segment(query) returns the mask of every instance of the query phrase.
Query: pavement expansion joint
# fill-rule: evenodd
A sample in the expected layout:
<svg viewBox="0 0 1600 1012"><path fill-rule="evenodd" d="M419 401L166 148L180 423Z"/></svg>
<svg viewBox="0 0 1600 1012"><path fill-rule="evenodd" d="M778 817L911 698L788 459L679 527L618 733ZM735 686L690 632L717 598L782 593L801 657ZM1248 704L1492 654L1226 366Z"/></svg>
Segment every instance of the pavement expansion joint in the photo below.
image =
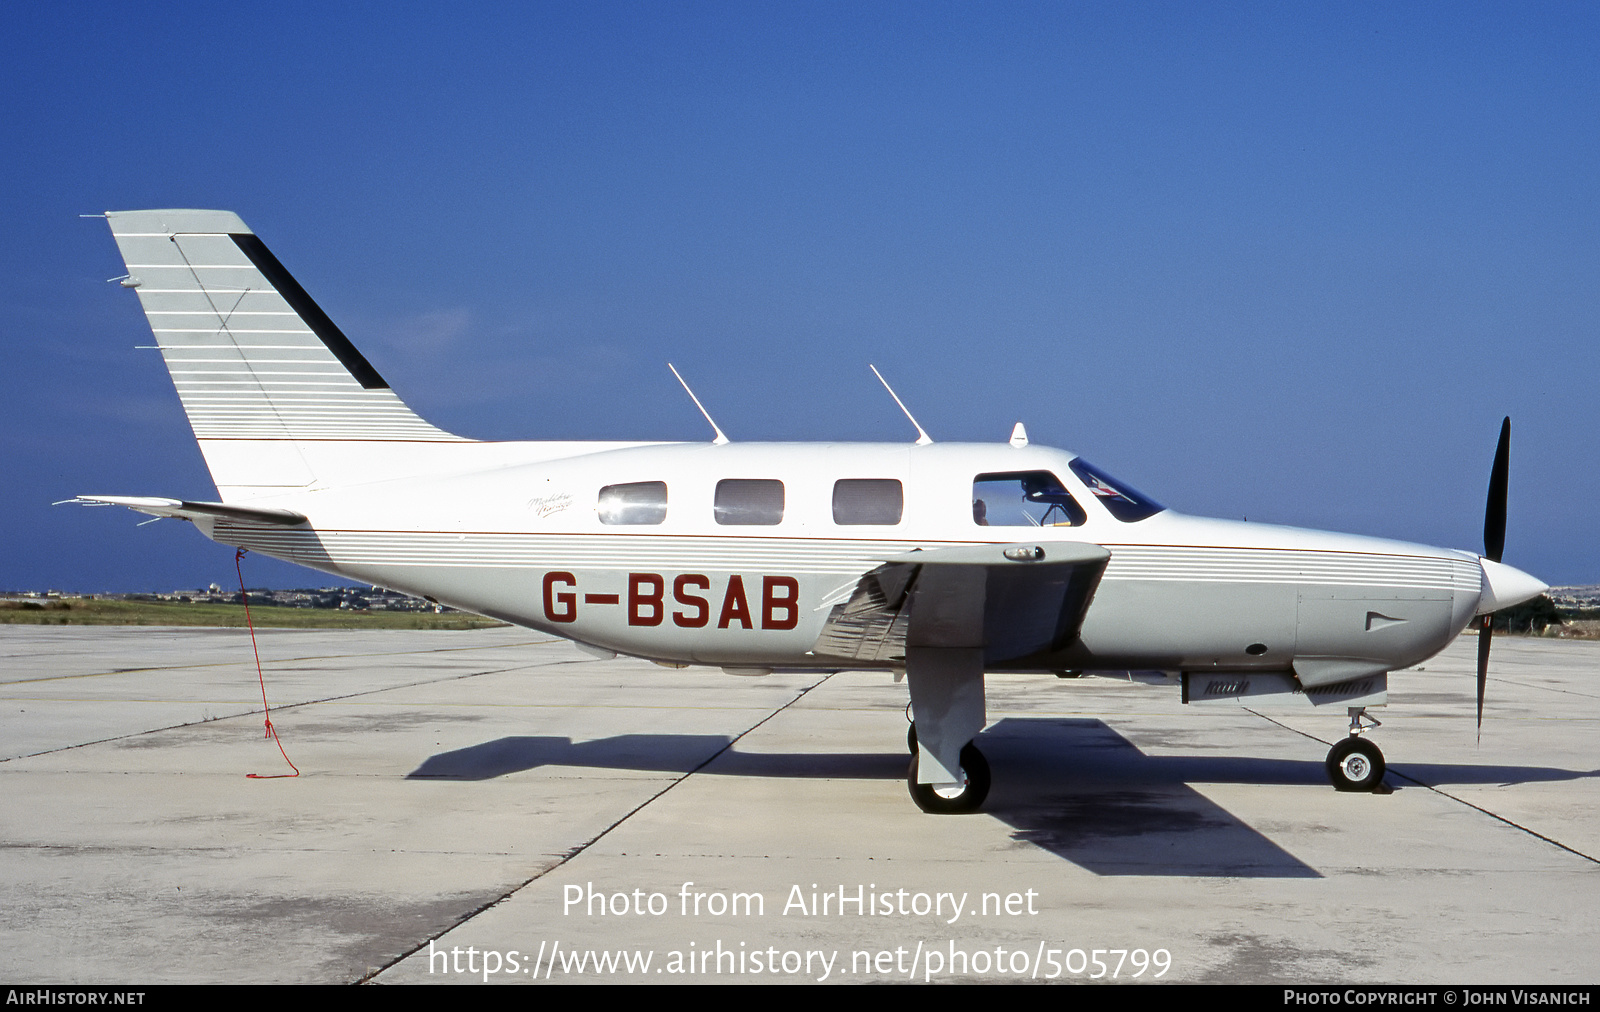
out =
<svg viewBox="0 0 1600 1012"><path fill-rule="evenodd" d="M1385 775L1392 775L1426 789L1451 801L1479 812L1533 837L1590 862L1600 864L1600 859L1563 843L1522 824L1405 773L1390 764ZM1331 746L1332 743L1278 721L1269 716L1247 708L1246 711L1293 732Z"/></svg>
<svg viewBox="0 0 1600 1012"><path fill-rule="evenodd" d="M575 846L558 861L491 900L471 910L441 931L419 941L416 945L377 967L353 982L357 984L367 983L380 974L413 955L424 947L509 899L523 889L573 860L676 787L705 768L736 745L741 740L792 706L813 689L828 681L835 673L828 673L796 691L793 697L730 739L725 745L692 769L672 779L643 801L585 841Z"/></svg>

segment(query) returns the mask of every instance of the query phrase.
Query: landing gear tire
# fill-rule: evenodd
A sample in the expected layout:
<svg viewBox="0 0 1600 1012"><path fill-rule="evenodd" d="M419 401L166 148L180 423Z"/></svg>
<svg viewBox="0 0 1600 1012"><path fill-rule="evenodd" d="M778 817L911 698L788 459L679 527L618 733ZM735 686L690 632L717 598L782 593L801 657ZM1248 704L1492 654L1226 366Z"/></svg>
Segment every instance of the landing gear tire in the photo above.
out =
<svg viewBox="0 0 1600 1012"><path fill-rule="evenodd" d="M907 747L911 755L916 756L918 753L918 743L915 723L913 722L908 726L907 739Z"/></svg>
<svg viewBox="0 0 1600 1012"><path fill-rule="evenodd" d="M1348 792L1368 792L1376 790L1383 781L1386 767L1381 750L1373 743L1363 738L1349 737L1333 746L1328 754L1325 766L1330 781L1337 790Z"/></svg>
<svg viewBox="0 0 1600 1012"><path fill-rule="evenodd" d="M986 760L976 746L970 743L961 749L960 758L962 782L959 786L943 786L917 783L920 754L914 749L908 773L908 786L911 796L920 809L931 814L963 814L977 811L986 798L991 784L990 771Z"/></svg>

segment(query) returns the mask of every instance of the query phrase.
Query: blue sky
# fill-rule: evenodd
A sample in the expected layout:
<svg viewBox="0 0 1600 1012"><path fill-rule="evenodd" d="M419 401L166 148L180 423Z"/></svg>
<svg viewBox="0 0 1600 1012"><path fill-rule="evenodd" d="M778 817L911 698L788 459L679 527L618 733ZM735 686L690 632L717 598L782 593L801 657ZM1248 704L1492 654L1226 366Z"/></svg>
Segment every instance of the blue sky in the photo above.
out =
<svg viewBox="0 0 1600 1012"><path fill-rule="evenodd" d="M38 5L14 9L0 43L4 96L0 393L10 409L0 448L12 517L0 562L0 588L169 589L232 579L232 553L175 521L136 528L133 513L49 506L75 492L215 496L175 397L132 294L103 280L124 273L103 221L76 217L101 210L188 206L236 209L411 405L444 428L483 438L706 438L706 428L664 365L675 361L732 438L908 440L912 432L866 368L875 361L937 440L1003 440L1021 418L1035 441L1070 448L1180 510L1481 549L1483 498L1500 417L1514 417L1508 561L1555 583L1599 583L1600 341L1600 9L1590 4L1285 4L589 3L451 7L406 4ZM317 575L252 559L251 583L316 584Z"/></svg>

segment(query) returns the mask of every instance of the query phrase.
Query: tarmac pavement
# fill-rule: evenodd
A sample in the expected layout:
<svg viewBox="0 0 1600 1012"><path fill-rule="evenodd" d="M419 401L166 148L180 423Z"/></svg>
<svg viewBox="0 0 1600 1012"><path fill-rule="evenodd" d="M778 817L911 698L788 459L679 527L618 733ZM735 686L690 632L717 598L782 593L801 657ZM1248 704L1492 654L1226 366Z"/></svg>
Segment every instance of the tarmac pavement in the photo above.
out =
<svg viewBox="0 0 1600 1012"><path fill-rule="evenodd" d="M0 978L29 984L243 982L828 982L1033 979L1266 983L1593 983L1600 913L1600 643L1497 637L1481 745L1473 721L1475 641L1467 636L1420 668L1396 673L1374 737L1388 759L1387 794L1338 794L1327 784L1322 758L1345 732L1346 716L1181 705L1178 690L1110 677L989 676L989 727L980 738L995 785L981 814L931 817L916 810L905 788L905 687L881 672L734 678L713 669L673 670L626 658L599 660L530 630L259 632L273 720L299 778L250 779L290 771L263 730L261 700L247 635L238 630L0 625Z"/></svg>

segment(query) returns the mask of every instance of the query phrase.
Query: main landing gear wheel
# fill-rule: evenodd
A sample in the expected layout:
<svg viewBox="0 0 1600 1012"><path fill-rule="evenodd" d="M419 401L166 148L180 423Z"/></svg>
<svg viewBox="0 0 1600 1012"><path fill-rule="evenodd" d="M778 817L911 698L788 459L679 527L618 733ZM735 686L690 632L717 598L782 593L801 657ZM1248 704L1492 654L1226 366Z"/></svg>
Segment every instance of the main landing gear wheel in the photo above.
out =
<svg viewBox="0 0 1600 1012"><path fill-rule="evenodd" d="M914 750L908 773L908 788L915 803L925 812L933 814L957 814L975 812L985 800L991 784L990 770L985 758L975 745L968 743L960 753L962 783L958 786L945 786L917 783L920 752Z"/></svg>
<svg viewBox="0 0 1600 1012"><path fill-rule="evenodd" d="M1381 750L1373 743L1363 738L1349 737L1334 745L1328 754L1325 765L1330 781L1337 790L1349 792L1373 791L1382 783L1386 769L1385 762Z"/></svg>
<svg viewBox="0 0 1600 1012"><path fill-rule="evenodd" d="M907 746L910 753L915 757L918 753L918 744L915 723L913 722L908 726L907 739Z"/></svg>

